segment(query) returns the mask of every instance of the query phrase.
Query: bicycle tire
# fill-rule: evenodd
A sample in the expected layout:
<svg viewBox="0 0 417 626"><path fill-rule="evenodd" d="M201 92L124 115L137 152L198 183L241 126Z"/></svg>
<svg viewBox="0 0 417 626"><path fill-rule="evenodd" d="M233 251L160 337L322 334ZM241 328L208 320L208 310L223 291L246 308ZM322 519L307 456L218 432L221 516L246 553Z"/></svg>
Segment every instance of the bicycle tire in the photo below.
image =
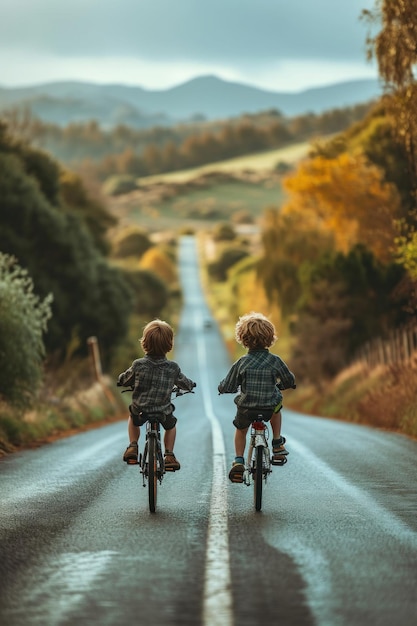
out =
<svg viewBox="0 0 417 626"><path fill-rule="evenodd" d="M157 469L157 455L156 442L155 438L151 436L148 442L148 457L149 461L148 466L148 486L149 506L150 512L154 513L156 511L157 499L157 486L158 482Z"/></svg>
<svg viewBox="0 0 417 626"><path fill-rule="evenodd" d="M259 446L256 448L255 459L254 484L254 502L256 511L260 511L262 506L262 499L263 477L263 458L264 450L263 446Z"/></svg>

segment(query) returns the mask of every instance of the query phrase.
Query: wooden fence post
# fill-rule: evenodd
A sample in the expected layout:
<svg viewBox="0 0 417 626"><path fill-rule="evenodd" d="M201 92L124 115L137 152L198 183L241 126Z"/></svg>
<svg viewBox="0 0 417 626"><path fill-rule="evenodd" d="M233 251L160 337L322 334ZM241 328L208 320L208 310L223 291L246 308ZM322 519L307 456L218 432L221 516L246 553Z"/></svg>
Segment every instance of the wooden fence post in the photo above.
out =
<svg viewBox="0 0 417 626"><path fill-rule="evenodd" d="M92 360L94 375L97 381L101 382L102 376L102 369L98 343L96 336L92 336L87 339L87 343L89 347L90 355Z"/></svg>

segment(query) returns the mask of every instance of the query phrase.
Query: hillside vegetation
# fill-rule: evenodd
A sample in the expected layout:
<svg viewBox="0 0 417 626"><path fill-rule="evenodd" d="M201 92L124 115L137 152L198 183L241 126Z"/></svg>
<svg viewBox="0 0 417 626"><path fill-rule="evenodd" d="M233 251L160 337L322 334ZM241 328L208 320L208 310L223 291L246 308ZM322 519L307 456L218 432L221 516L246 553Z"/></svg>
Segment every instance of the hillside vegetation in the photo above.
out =
<svg viewBox="0 0 417 626"><path fill-rule="evenodd" d="M30 141L34 145L47 151L76 170L84 178L94 179L103 182L115 175L130 177L131 181L138 178L187 169L252 154L256 152L266 152L310 140L315 136L328 135L344 129L356 120L362 119L370 105L366 104L348 108L331 110L318 114L309 113L291 118L284 117L279 111L270 110L250 115L243 115L238 118L211 122L202 121L168 127L157 126L151 129L141 130L121 125L105 130L95 121L82 124L73 123L64 128L42 121L12 109L6 117L14 133Z"/></svg>

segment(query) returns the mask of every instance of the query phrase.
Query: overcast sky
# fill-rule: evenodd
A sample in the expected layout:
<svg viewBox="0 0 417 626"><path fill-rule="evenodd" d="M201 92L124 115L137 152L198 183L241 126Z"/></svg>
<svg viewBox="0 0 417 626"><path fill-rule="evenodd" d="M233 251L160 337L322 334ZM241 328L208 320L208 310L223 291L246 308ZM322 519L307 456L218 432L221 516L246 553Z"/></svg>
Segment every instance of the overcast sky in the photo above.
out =
<svg viewBox="0 0 417 626"><path fill-rule="evenodd" d="M0 0L0 86L23 86L61 80L79 80L91 82L135 85L150 89L161 89L173 86L197 76L211 74L221 78L277 91L296 91L357 78L377 77L376 64L367 62L365 47L367 25L359 19L362 9L374 8L375 0L67 0Z"/></svg>

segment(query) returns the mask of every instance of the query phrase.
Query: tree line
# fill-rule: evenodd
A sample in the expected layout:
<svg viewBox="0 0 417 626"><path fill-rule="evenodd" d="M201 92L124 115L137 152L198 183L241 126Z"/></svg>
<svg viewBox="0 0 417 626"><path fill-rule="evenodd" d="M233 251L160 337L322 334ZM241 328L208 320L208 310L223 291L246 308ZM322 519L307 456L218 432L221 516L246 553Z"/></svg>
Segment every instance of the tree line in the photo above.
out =
<svg viewBox="0 0 417 626"><path fill-rule="evenodd" d="M363 118L370 105L362 104L356 106L330 110L320 114L310 113L287 119L276 110L267 111L221 122L211 122L184 124L173 127L156 127L151 129L139 130L122 125L104 131L95 120L87 124L70 124L64 128L32 118L30 114L15 109L6 115L15 132L30 140L32 144L49 152L74 169L86 171L103 180L116 173L138 177L179 170L264 150L279 148L292 143L307 140L316 135L326 135L341 131L355 121Z"/></svg>

